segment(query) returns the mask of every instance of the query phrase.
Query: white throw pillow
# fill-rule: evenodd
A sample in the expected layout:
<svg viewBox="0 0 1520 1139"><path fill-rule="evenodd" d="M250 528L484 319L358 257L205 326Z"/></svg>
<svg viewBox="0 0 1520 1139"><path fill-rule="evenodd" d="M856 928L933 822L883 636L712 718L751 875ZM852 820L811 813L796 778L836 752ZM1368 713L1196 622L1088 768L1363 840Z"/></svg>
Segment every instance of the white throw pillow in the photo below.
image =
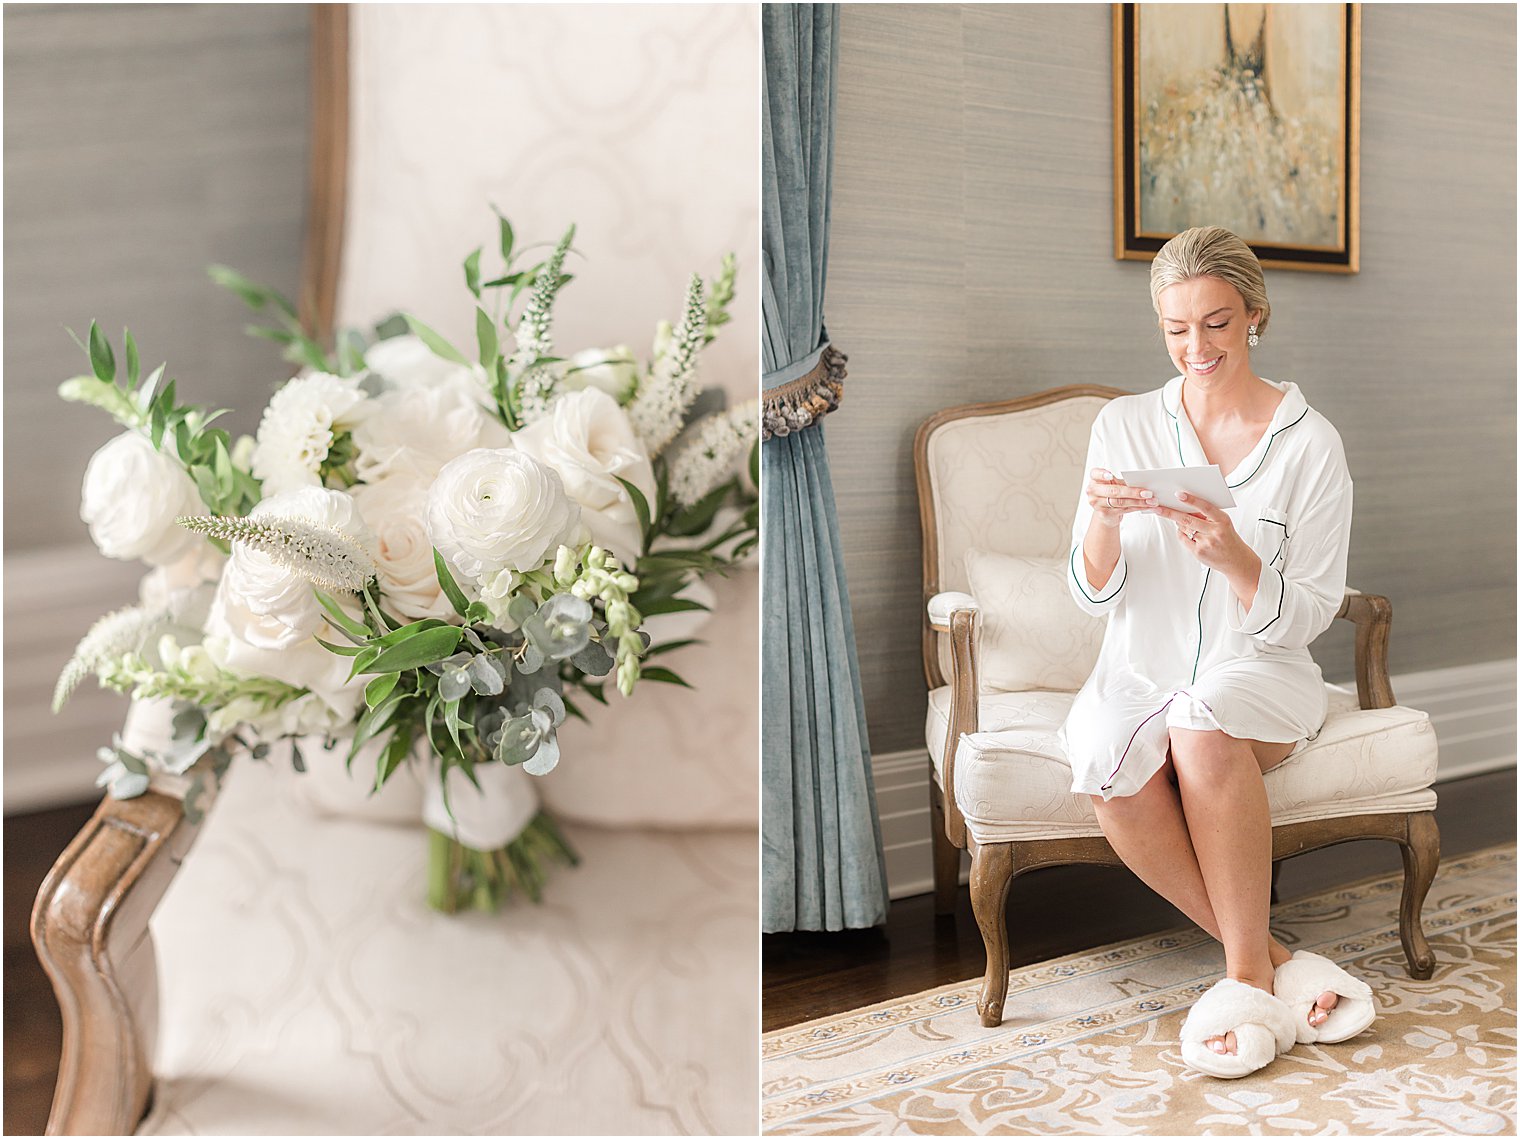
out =
<svg viewBox="0 0 1520 1139"><path fill-rule="evenodd" d="M972 548L965 559L970 589L980 608L980 676L983 689L1014 691L1034 689L1075 690L1081 687L1096 664L1107 621L1084 614L1070 596L1065 578L1067 567L1064 559L1013 556Z"/></svg>

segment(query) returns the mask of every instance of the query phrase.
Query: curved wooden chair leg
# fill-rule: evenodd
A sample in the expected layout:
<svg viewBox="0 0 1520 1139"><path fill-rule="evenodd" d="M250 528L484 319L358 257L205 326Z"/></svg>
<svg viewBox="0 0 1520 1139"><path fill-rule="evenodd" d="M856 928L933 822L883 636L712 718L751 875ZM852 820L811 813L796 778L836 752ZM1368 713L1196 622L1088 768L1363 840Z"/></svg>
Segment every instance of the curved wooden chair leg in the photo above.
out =
<svg viewBox="0 0 1520 1139"><path fill-rule="evenodd" d="M1423 930L1421 912L1425 898L1436 874L1440 857L1439 831L1432 812L1420 812L1407 816L1407 841L1401 844L1404 868L1404 881L1399 916L1400 939L1405 953L1410 977L1421 980L1431 978L1434 968L1434 957Z"/></svg>
<svg viewBox="0 0 1520 1139"><path fill-rule="evenodd" d="M1270 896L1269 901L1270 905L1275 905L1279 903L1279 879L1282 866L1282 861L1273 861L1271 869L1271 875Z"/></svg>
<svg viewBox="0 0 1520 1139"><path fill-rule="evenodd" d="M49 1135L131 1135L147 1110L151 1089L158 1000L156 965L148 921L199 831L199 825L186 819L180 798L151 790L139 798L122 801L107 798L53 866L39 893L32 913L31 934L39 958L52 983L62 1014L63 1042L58 1079L47 1129Z"/></svg>
<svg viewBox="0 0 1520 1139"><path fill-rule="evenodd" d="M1009 977L1008 938L1005 907L1009 887L1014 874L1015 862L1012 843L977 845L972 860L970 890L973 909L983 938L987 961L983 990L977 1004L982 1026L991 1028L1001 1024Z"/></svg>
<svg viewBox="0 0 1520 1139"><path fill-rule="evenodd" d="M946 833L944 808L942 794L936 785L931 784L931 819L934 889L934 908L936 915L946 915L954 913L956 907L961 859L961 852L951 841Z"/></svg>

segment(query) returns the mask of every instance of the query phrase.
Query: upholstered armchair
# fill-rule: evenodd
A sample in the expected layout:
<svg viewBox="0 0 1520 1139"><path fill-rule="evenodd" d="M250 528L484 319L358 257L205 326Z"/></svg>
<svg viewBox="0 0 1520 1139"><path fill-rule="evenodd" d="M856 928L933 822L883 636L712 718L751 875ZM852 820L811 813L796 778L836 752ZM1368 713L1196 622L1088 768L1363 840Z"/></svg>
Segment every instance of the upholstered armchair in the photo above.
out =
<svg viewBox="0 0 1520 1139"><path fill-rule="evenodd" d="M758 939L758 569L742 567L714 582L713 612L694 642L661 658L699 690L654 684L562 728L563 763L535 785L582 860L551 872L541 906L518 900L500 914L434 912L425 906L428 836L420 821L419 784L403 769L375 801L342 771L345 751L306 750L307 773L240 755L202 821L185 814L182 785L161 781L139 799L105 801L55 865L36 900L31 933L62 1007L64 1045L49 1134L485 1134L748 1133L755 1125ZM574 220L597 261L556 321L557 344L635 342L681 302L688 270L756 245L752 199L759 161L739 131L735 150L674 152L663 142L672 122L749 122L758 85L758 16L696 8L661 18L673 37L655 56L627 50L649 27L648 13L531 6L315 6L312 174L302 306L313 327L363 326L399 307L419 314L456 343L474 345L473 316L458 259L496 232L493 203L526 233L556 235ZM752 396L758 367L756 297L747 290L704 364L704 384L728 386L733 403ZM288 373L271 352L270 388L249 395L255 408ZM690 210L696 168L705 170L701 210ZM547 46L577 53L574 77ZM758 275L741 260L741 289Z"/></svg>
<svg viewBox="0 0 1520 1139"><path fill-rule="evenodd" d="M1104 625L1070 602L1063 574L1091 425L1106 400L1126 393L1106 387L1073 385L1014 400L949 408L924 421L916 436L915 462L922 528L924 597L923 662L929 689L926 738L933 771L931 794L936 910L944 914L954 906L963 849L971 854L970 900L986 947L986 976L977 1010L988 1028L1000 1024L1008 982L1007 894L1014 877L1040 867L1072 863L1121 864L1102 834L1088 796L1071 793L1071 774L1056 737L1077 690L1095 663ZM1434 961L1419 920L1421 907L1438 865L1440 843L1434 818L1437 742L1426 714L1396 705L1386 669L1391 610L1388 599L1348 589L1338 616L1354 622L1356 693L1329 685L1330 715L1318 739L1264 776L1273 820L1273 864L1299 853L1355 839L1380 838L1400 844L1405 872L1399 926L1409 971L1416 978L1430 977Z"/></svg>

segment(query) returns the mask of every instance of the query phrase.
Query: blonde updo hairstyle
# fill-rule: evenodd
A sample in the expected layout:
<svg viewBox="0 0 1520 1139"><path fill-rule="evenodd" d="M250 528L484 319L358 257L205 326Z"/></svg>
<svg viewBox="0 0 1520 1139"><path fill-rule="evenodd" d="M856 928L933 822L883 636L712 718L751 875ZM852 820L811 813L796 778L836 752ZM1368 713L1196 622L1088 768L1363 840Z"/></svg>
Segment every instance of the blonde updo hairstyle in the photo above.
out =
<svg viewBox="0 0 1520 1139"><path fill-rule="evenodd" d="M1150 276L1150 289L1153 308L1160 320L1159 298L1163 290L1175 284L1201 277L1214 277L1232 286L1240 293L1248 313L1259 311L1261 315L1255 323L1258 336L1265 333L1270 314L1263 271L1257 257L1244 241L1229 230L1216 226L1190 228L1173 237L1157 253L1152 262Z"/></svg>

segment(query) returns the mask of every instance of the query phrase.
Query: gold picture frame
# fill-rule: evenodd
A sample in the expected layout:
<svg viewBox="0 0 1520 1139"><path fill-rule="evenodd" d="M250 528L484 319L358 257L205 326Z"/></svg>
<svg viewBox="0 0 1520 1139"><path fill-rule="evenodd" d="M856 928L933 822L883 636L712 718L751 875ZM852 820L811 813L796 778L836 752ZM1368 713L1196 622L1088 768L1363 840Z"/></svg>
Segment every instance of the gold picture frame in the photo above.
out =
<svg viewBox="0 0 1520 1139"><path fill-rule="evenodd" d="M1266 267L1342 273L1359 272L1359 157L1361 4L1151 4L1113 4L1115 258L1149 261L1168 239L1191 225L1220 224L1243 236Z"/></svg>

